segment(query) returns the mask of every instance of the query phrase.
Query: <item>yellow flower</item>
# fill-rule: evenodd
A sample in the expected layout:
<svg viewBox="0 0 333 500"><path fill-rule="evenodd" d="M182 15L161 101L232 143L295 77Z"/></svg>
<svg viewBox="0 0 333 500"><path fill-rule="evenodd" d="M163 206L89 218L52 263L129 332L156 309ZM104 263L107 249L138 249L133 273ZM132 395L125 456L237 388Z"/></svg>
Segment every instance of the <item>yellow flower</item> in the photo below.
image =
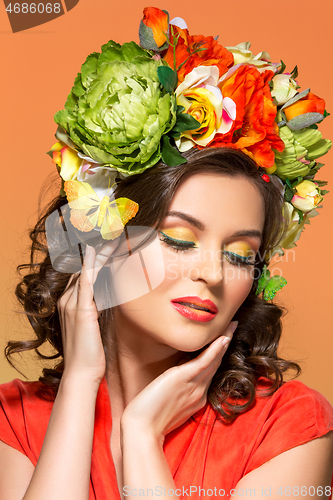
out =
<svg viewBox="0 0 333 500"><path fill-rule="evenodd" d="M72 149L67 146L63 146L61 150L57 152L59 156L57 158L59 162L57 164L60 168L60 175L64 181L72 180L79 169L81 165L83 160L79 158L76 151Z"/></svg>
<svg viewBox="0 0 333 500"><path fill-rule="evenodd" d="M260 52L255 57L249 49L251 47L251 43L249 41L238 44L233 47L226 47L227 50L233 54L234 58L234 65L247 63L256 66L259 72L263 72L266 70L270 70L275 71L279 64L273 63L270 62L270 55L265 51Z"/></svg>
<svg viewBox="0 0 333 500"><path fill-rule="evenodd" d="M183 106L186 112L195 118L201 124L198 129L184 132L176 142L178 149L182 152L192 148L196 143L200 146L206 146L213 140L216 133L226 134L230 129L236 117L236 106L233 100L227 97L223 98L221 91L217 86L219 78L219 69L215 66L198 66L191 71L185 78L183 82L177 87L176 92L177 104Z"/></svg>
<svg viewBox="0 0 333 500"><path fill-rule="evenodd" d="M83 155L70 147L61 141L59 141L52 146L49 153L52 153L52 160L57 166L60 175L64 181L77 180L82 182L87 180L87 176L94 174L100 170L100 164L89 157Z"/></svg>
<svg viewBox="0 0 333 500"><path fill-rule="evenodd" d="M273 84L273 88L271 92L272 97L275 97L277 105L282 105L289 101L293 97L294 97L297 92L298 85L296 81L292 78L291 78L289 74L279 74L274 76L272 80Z"/></svg>
<svg viewBox="0 0 333 500"><path fill-rule="evenodd" d="M299 223L299 214L289 202L285 202L284 207L285 213L287 213L289 217L289 223L287 232L284 238L280 243L283 248L288 249L296 246L295 243L299 238L301 234L305 222L305 218L303 218L303 222Z"/></svg>
<svg viewBox="0 0 333 500"><path fill-rule="evenodd" d="M298 213L291 203L287 202L284 202L283 207L283 212L285 219L289 221L288 227L283 239L279 241L279 244L272 250L267 255L267 259L269 260L276 254L282 256L285 254L285 250L290 249L296 246L296 242L300 237L305 224L309 224L310 223L309 219L313 217L318 215L318 212L314 209L307 213L303 215L303 219L300 223L300 218Z"/></svg>
<svg viewBox="0 0 333 500"><path fill-rule="evenodd" d="M292 205L303 212L308 212L314 209L322 202L323 198L320 193L320 189L318 187L316 183L309 180L303 180L300 184L296 186L296 193L293 197L291 201Z"/></svg>

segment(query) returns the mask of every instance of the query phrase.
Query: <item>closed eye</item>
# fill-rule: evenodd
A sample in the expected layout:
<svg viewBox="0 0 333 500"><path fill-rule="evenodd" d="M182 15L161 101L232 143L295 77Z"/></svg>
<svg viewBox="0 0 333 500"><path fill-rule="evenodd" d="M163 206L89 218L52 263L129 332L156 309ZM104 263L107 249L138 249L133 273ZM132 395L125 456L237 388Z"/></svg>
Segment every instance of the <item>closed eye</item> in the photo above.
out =
<svg viewBox="0 0 333 500"><path fill-rule="evenodd" d="M161 241L172 247L174 250L178 251L180 250L185 251L193 248L197 248L196 243L194 242L176 239L172 238L161 231L158 232L162 235L162 238L160 238L160 242Z"/></svg>
<svg viewBox="0 0 333 500"><path fill-rule="evenodd" d="M222 251L223 255L226 257L227 261L233 265L242 266L240 265L249 266L255 266L256 262L251 262L249 257L244 257L229 251Z"/></svg>

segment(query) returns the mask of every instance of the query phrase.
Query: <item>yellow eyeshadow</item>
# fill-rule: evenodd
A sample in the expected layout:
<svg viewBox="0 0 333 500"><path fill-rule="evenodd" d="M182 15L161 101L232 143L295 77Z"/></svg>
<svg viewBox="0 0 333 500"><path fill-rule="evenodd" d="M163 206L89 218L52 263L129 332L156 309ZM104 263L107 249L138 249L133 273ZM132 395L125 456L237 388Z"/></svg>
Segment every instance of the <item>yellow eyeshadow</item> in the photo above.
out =
<svg viewBox="0 0 333 500"><path fill-rule="evenodd" d="M247 243L243 242L235 242L225 246L224 249L225 251L229 251L237 254L243 257L250 257L254 256L254 251Z"/></svg>
<svg viewBox="0 0 333 500"><path fill-rule="evenodd" d="M160 231L164 233L167 236L174 239L184 241L192 242L196 243L198 241L197 240L194 234L189 228L181 227L176 227L172 228L160 229Z"/></svg>

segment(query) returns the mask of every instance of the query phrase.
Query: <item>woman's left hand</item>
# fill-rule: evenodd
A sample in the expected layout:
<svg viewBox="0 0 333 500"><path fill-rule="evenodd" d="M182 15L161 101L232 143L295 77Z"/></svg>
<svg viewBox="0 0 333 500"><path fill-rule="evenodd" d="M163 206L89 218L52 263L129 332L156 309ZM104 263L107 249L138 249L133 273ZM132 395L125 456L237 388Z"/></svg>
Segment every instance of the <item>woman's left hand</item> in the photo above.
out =
<svg viewBox="0 0 333 500"><path fill-rule="evenodd" d="M158 377L136 396L127 406L122 416L121 427L123 434L128 428L151 435L163 443L165 435L182 424L205 405L207 398L207 392L211 381L220 364L235 329L235 323L231 322L226 329L223 336L218 338L197 357L183 364L171 368Z"/></svg>

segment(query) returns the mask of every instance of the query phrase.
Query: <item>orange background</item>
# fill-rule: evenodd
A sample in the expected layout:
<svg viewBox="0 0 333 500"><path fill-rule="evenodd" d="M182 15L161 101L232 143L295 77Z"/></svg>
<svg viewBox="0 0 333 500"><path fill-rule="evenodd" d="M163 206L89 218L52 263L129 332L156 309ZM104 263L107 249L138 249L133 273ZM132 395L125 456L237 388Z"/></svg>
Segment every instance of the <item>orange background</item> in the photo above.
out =
<svg viewBox="0 0 333 500"><path fill-rule="evenodd" d="M17 308L13 290L18 279L14 268L27 259L29 242L27 232L36 219L37 202L40 189L47 176L54 171L54 165L45 153L55 141L56 126L52 119L55 112L62 109L75 77L87 55L97 50L111 38L121 43L134 39L138 41L138 27L146 1L80 0L79 4L67 14L36 28L12 34L3 4L0 5L1 97L1 224L1 352L6 340L32 337L31 329L24 317L14 312ZM219 42L227 47L250 39L254 55L263 49L270 53L273 63L283 59L289 71L297 64L299 69L298 83L304 91L308 86L316 94L326 99L328 111L333 111L332 79L333 3L329 0L262 0L229 2L212 0L193 0L186 2L171 0L155 1L154 5L169 11L171 18L178 16L185 19L192 34L220 35ZM279 354L300 361L304 371L300 380L323 394L333 403L333 388L330 364L332 360L333 335L331 282L333 278L331 254L332 238L333 193L326 194L320 216L313 219L302 235L295 253L295 262L289 261L280 265L288 284L278 295L279 301L290 310L284 321L284 332ZM40 376L42 366L31 354L17 357L18 365L31 380ZM333 191L333 153L329 152L322 160L326 165L317 177L330 181L328 189ZM0 361L0 384L21 376L11 368L1 354ZM324 137L333 139L333 117L328 117L320 127Z"/></svg>

